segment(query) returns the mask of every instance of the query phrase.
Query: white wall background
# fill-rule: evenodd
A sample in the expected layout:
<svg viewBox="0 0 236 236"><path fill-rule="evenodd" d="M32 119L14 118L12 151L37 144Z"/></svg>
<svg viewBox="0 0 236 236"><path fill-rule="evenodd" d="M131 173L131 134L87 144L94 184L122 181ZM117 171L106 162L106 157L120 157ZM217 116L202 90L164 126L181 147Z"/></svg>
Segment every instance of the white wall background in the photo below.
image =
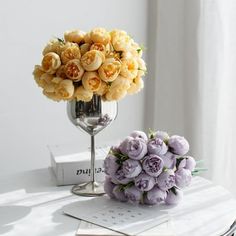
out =
<svg viewBox="0 0 236 236"><path fill-rule="evenodd" d="M79 28L86 31L94 27L102 26L108 29L119 28L126 30L140 43L147 45L147 0L104 0L94 1L70 0L66 1L58 0L20 0L9 0L0 2L0 67L1 73L0 84L0 174L1 174L49 166L49 155L46 146L56 144L75 144L82 146L89 144L89 136L74 128L66 116L65 103L55 103L43 96L33 79L32 72L34 65L40 63L42 48L51 37L56 36L61 37L63 32L68 29ZM137 95L128 97L119 102L119 114L117 120L108 128L96 137L102 142L119 138L127 135L131 130L143 128L144 91Z"/></svg>

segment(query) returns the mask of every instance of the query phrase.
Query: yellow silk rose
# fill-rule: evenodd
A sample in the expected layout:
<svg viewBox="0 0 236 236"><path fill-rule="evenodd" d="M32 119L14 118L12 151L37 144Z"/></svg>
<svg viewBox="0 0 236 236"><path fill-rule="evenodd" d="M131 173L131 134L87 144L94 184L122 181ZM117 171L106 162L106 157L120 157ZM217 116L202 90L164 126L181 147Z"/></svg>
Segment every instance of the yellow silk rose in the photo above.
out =
<svg viewBox="0 0 236 236"><path fill-rule="evenodd" d="M43 87L44 91L49 92L55 92L55 90L58 85L63 79L59 77L55 77L51 75L51 76L47 74L45 74L41 76L41 80L44 81L44 85Z"/></svg>
<svg viewBox="0 0 236 236"><path fill-rule="evenodd" d="M111 38L111 37L108 31L107 32L105 28L97 28L93 29L90 33L90 36L91 40L95 43L101 43L105 45L108 44Z"/></svg>
<svg viewBox="0 0 236 236"><path fill-rule="evenodd" d="M134 77L132 84L131 82L130 87L127 91L127 93L131 95L137 93L142 89L143 89L144 85L143 81L141 77L136 77L135 79Z"/></svg>
<svg viewBox="0 0 236 236"><path fill-rule="evenodd" d="M63 100L67 100L71 98L73 96L74 92L74 86L72 81L67 79L66 80L62 80L58 85L55 90L56 95L62 99Z"/></svg>
<svg viewBox="0 0 236 236"><path fill-rule="evenodd" d="M37 65L36 65L33 72L34 78L37 84L38 84L38 82L43 74L46 73L42 70L41 66Z"/></svg>
<svg viewBox="0 0 236 236"><path fill-rule="evenodd" d="M74 95L74 98L78 99L77 100L77 101L81 101L88 102L92 99L93 95L93 92L87 90L82 86L78 86L80 87L76 88Z"/></svg>
<svg viewBox="0 0 236 236"><path fill-rule="evenodd" d="M67 79L67 77L65 73L65 72L64 68L65 70L65 65L61 65L57 70L56 72L56 76L64 79Z"/></svg>
<svg viewBox="0 0 236 236"><path fill-rule="evenodd" d="M131 46L131 39L129 35L124 31L115 31L111 33L111 41L113 46L116 51L125 51L129 50L129 49Z"/></svg>
<svg viewBox="0 0 236 236"><path fill-rule="evenodd" d="M81 55L79 47L75 44L74 45L67 47L63 52L62 50L61 57L62 63L65 64L69 61L75 59L80 59Z"/></svg>
<svg viewBox="0 0 236 236"><path fill-rule="evenodd" d="M51 40L50 40L48 44L46 46L43 51L43 55L45 55L50 52L53 52L59 55L60 55L62 51L64 48L65 44L61 41L60 41L57 39L53 39Z"/></svg>
<svg viewBox="0 0 236 236"><path fill-rule="evenodd" d="M90 35L90 32L89 32L85 34L84 38L84 42L90 44L94 43L93 42Z"/></svg>
<svg viewBox="0 0 236 236"><path fill-rule="evenodd" d="M103 53L99 51L95 50L93 50L86 52L81 58L81 63L83 67L86 71L94 71L98 69L101 65L102 63L105 59L105 57Z"/></svg>
<svg viewBox="0 0 236 236"><path fill-rule="evenodd" d="M90 50L91 45L89 43L85 43L81 45L80 44L80 49L81 55L84 55L86 52Z"/></svg>
<svg viewBox="0 0 236 236"><path fill-rule="evenodd" d="M108 91L105 95L105 99L109 101L115 100L119 100L126 96L127 92L127 91L130 87L130 82L127 78L120 76L118 76L116 80L112 82L112 83Z"/></svg>
<svg viewBox="0 0 236 236"><path fill-rule="evenodd" d="M107 50L105 45L101 43L95 43L91 45L90 50L97 50L103 52L105 54L106 54L106 50Z"/></svg>
<svg viewBox="0 0 236 236"><path fill-rule="evenodd" d="M72 80L75 81L80 81L84 72L84 70L80 63L80 60L76 59L75 59L68 61L64 68L64 71L67 77Z"/></svg>
<svg viewBox="0 0 236 236"><path fill-rule="evenodd" d="M97 72L85 72L82 78L82 83L85 89L89 91L93 91L91 92L97 91L100 87L102 82Z"/></svg>
<svg viewBox="0 0 236 236"><path fill-rule="evenodd" d="M71 42L79 44L80 42L84 40L85 32L84 32L80 30L74 30L70 31L66 31L64 34L64 37L66 42Z"/></svg>
<svg viewBox="0 0 236 236"><path fill-rule="evenodd" d="M60 67L61 63L61 61L59 55L53 52L48 52L50 53L45 54L42 61L42 70L43 70L48 73L50 74L54 74L59 67Z"/></svg>
<svg viewBox="0 0 236 236"><path fill-rule="evenodd" d="M102 80L106 82L111 82L115 80L119 74L121 69L121 63L113 58L108 58L110 59L106 59L105 61L98 70L99 75Z"/></svg>
<svg viewBox="0 0 236 236"><path fill-rule="evenodd" d="M132 57L128 58L122 58L121 61L122 65L121 66L121 70L120 74L125 77L131 79L135 78L137 76L138 72L138 63L136 59Z"/></svg>
<svg viewBox="0 0 236 236"><path fill-rule="evenodd" d="M103 81L101 81L101 84L98 90L94 92L97 93L95 94L102 96L107 92L109 87L107 83Z"/></svg>

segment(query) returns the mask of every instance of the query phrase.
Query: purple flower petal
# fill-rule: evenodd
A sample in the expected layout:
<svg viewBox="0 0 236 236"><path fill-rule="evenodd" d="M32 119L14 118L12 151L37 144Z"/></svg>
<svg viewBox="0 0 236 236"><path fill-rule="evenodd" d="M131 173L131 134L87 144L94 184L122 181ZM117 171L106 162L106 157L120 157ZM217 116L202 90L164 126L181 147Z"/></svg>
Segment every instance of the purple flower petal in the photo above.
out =
<svg viewBox="0 0 236 236"><path fill-rule="evenodd" d="M135 185L139 190L144 191L148 191L152 189L154 187L155 183L155 179L149 175L148 175L144 173L141 174L135 178Z"/></svg>
<svg viewBox="0 0 236 236"><path fill-rule="evenodd" d="M175 178L176 184L179 188L183 188L189 186L191 182L192 178L192 175L190 170L183 168L179 169L175 172Z"/></svg>
<svg viewBox="0 0 236 236"><path fill-rule="evenodd" d="M167 152L168 148L163 140L159 138L153 138L155 139L151 139L148 143L147 146L149 154L155 154L161 156L159 155L163 155Z"/></svg>
<svg viewBox="0 0 236 236"><path fill-rule="evenodd" d="M121 192L120 187L121 186L117 185L113 188L113 194L116 199L122 202L124 202L128 201L127 197L125 195L124 191L122 191Z"/></svg>
<svg viewBox="0 0 236 236"><path fill-rule="evenodd" d="M159 188L166 191L167 190L173 187L174 185L175 187L175 174L173 170L169 169L170 170L167 170L163 172L157 177L156 182Z"/></svg>
<svg viewBox="0 0 236 236"><path fill-rule="evenodd" d="M133 186L129 188L126 188L124 192L125 192L125 196L126 196L129 202L134 203L139 203L141 201L143 193L135 186Z"/></svg>
<svg viewBox="0 0 236 236"><path fill-rule="evenodd" d="M148 141L148 137L147 136L144 132L140 131L134 131L129 135L134 138L138 138L143 139L146 143Z"/></svg>
<svg viewBox="0 0 236 236"><path fill-rule="evenodd" d="M161 202L165 201L165 200L167 196L167 195L166 191L164 191L155 186L154 188L147 192L147 193L144 198L144 203L150 205L160 204Z"/></svg>
<svg viewBox="0 0 236 236"><path fill-rule="evenodd" d="M116 185L111 182L111 178L107 176L106 176L104 184L104 190L107 195L111 198L115 198L114 194L113 193L113 189L114 189Z"/></svg>
<svg viewBox="0 0 236 236"><path fill-rule="evenodd" d="M152 154L148 155L150 156L146 156L142 163L143 169L147 174L151 176L156 177L161 173L164 165L162 158L159 157L159 156Z"/></svg>
<svg viewBox="0 0 236 236"><path fill-rule="evenodd" d="M139 175L142 170L141 163L140 165L139 161L131 160L133 159L129 159L125 161L124 160L122 167L124 173L127 178L133 178Z"/></svg>
<svg viewBox="0 0 236 236"><path fill-rule="evenodd" d="M177 135L173 135L173 137L172 135L168 141L168 145L170 149L170 151L178 155L185 155L189 150L189 144L187 140L183 137Z"/></svg>
<svg viewBox="0 0 236 236"><path fill-rule="evenodd" d="M175 187L173 191L172 189L168 192L165 202L168 205L175 205L179 203L181 201L183 197L183 192L180 190L176 188Z"/></svg>

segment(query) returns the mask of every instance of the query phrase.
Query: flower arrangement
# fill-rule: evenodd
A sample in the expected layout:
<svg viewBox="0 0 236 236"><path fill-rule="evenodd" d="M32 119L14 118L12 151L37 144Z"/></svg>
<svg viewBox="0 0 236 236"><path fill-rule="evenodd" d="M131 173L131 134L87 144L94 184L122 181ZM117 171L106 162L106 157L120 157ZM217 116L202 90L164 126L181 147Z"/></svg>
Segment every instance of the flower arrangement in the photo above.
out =
<svg viewBox="0 0 236 236"><path fill-rule="evenodd" d="M86 33L80 30L65 31L63 40L58 38L52 40L47 44L42 53L43 55L41 65L36 65L33 72L36 83L43 89L43 94L55 101L78 99L76 100L87 102L91 100L94 94L100 95L106 101L118 100L126 96L126 94L133 94L139 92L143 87L143 82L142 78L146 71L146 66L142 56L143 49L124 31L118 30L107 31L105 28L93 28L90 32Z"/></svg>
<svg viewBox="0 0 236 236"><path fill-rule="evenodd" d="M134 203L138 203L151 205L163 203L168 204L177 204L182 199L183 193L181 189L190 185L193 174L199 171L195 169L196 163L193 157L187 155L189 148L189 143L185 138L177 135L170 136L165 132L161 131L153 132L148 137L143 131L134 131L118 146L111 147L110 151L106 158L105 157L104 165L106 176L104 187L105 192L110 196L108 197L124 202L128 201Z"/></svg>

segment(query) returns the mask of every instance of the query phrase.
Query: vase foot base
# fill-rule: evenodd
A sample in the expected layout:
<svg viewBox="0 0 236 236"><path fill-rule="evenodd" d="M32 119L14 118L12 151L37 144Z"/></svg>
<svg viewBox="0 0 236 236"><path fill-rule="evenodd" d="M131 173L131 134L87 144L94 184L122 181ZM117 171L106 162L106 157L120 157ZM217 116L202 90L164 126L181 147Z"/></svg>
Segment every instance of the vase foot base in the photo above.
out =
<svg viewBox="0 0 236 236"><path fill-rule="evenodd" d="M77 195L82 196L90 197L101 196L105 194L104 190L103 185L102 183L92 182L87 182L89 183L84 183L77 185L76 185L72 187L71 192Z"/></svg>

